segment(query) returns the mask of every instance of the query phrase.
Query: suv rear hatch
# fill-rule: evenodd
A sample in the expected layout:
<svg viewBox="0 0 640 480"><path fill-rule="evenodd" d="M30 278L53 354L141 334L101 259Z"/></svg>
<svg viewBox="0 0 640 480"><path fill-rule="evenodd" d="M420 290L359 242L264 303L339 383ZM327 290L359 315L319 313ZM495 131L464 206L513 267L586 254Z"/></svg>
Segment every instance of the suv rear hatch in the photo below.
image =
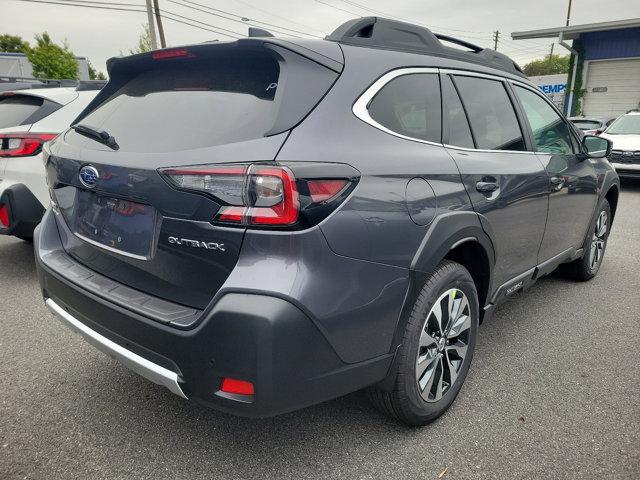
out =
<svg viewBox="0 0 640 480"><path fill-rule="evenodd" d="M290 129L302 120L317 104L339 75L334 66L283 47L284 42L250 39L231 43L198 45L110 60L108 84L75 122L75 127L50 144L47 154L47 172L64 248L68 254L92 270L142 292L197 309L204 309L226 279L237 262L245 230L242 225L227 227L213 224L212 220L225 204L224 184L220 195L180 190L162 173L162 169L199 165L263 162L273 162Z"/></svg>

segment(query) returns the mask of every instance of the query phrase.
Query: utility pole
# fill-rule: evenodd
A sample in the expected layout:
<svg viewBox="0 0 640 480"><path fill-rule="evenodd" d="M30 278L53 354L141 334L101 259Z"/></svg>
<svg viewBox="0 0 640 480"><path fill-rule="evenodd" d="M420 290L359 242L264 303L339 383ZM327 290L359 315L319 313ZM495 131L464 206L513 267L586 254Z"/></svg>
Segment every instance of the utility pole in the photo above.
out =
<svg viewBox="0 0 640 480"><path fill-rule="evenodd" d="M161 46L162 48L166 48L166 43L165 38L159 6L159 0L153 0L154 3L156 20L157 21L160 40Z"/></svg>
<svg viewBox="0 0 640 480"><path fill-rule="evenodd" d="M153 17L153 10L151 4L151 0L146 0L146 4L148 21L148 25L151 43L151 46L153 50L157 49L156 34L155 29L155 25Z"/></svg>
<svg viewBox="0 0 640 480"><path fill-rule="evenodd" d="M497 50L498 42L500 33L497 29L494 33L494 50L498 51Z"/></svg>
<svg viewBox="0 0 640 480"><path fill-rule="evenodd" d="M572 0L569 0L567 13L566 26L569 26L570 21L570 17L572 4Z"/></svg>

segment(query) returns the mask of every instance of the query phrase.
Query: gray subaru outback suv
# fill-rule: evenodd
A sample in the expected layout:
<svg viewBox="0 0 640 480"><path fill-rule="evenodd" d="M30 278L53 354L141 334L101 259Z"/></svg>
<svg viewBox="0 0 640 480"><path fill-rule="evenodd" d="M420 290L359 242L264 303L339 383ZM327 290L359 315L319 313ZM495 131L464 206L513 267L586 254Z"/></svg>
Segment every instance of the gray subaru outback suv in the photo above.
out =
<svg viewBox="0 0 640 480"><path fill-rule="evenodd" d="M109 83L67 131L47 146L45 160L52 203L36 233L35 246L40 283L47 306L62 322L138 373L181 396L233 414L261 417L294 410L367 387L376 406L406 424L423 425L440 416L456 398L470 367L480 322L488 320L496 306L560 266L572 277L587 281L599 271L618 200L619 180L607 159L609 141L579 134L507 56L412 25L379 18L361 18L347 22L323 40L286 40L266 36L155 51L108 61Z"/></svg>

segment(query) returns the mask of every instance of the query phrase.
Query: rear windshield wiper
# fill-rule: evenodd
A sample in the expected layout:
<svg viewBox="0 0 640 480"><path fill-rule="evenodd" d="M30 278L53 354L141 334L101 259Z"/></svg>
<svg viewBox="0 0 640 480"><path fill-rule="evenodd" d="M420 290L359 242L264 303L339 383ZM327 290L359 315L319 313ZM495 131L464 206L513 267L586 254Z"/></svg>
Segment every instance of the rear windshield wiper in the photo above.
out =
<svg viewBox="0 0 640 480"><path fill-rule="evenodd" d="M93 139L109 147L114 150L118 150L119 146L116 141L114 137L107 132L87 125L79 124L75 124L70 127L78 133Z"/></svg>

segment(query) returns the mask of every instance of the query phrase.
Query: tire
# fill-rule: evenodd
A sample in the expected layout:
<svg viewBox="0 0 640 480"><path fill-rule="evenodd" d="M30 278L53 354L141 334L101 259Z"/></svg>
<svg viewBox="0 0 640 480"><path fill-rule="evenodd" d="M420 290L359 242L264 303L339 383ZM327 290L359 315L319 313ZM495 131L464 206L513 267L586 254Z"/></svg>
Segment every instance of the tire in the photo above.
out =
<svg viewBox="0 0 640 480"><path fill-rule="evenodd" d="M377 409L407 425L422 426L435 420L447 410L457 396L469 370L475 347L478 328L479 310L477 290L470 274L463 266L455 262L445 260L439 264L427 280L416 300L406 326L394 369L390 374L394 377L393 388L390 392L373 387L369 391L370 398ZM446 326L450 316L448 311L451 301L458 310L454 310L453 325ZM438 322L437 311L441 311L441 322ZM444 331L444 335L439 334L438 328Z"/></svg>
<svg viewBox="0 0 640 480"><path fill-rule="evenodd" d="M562 272L567 276L575 280L582 281L588 281L595 277L599 270L604 256L609 235L611 222L611 210L608 202L605 198L602 203L596 219L595 225L590 229L584 244L584 252L581 258L562 266Z"/></svg>

